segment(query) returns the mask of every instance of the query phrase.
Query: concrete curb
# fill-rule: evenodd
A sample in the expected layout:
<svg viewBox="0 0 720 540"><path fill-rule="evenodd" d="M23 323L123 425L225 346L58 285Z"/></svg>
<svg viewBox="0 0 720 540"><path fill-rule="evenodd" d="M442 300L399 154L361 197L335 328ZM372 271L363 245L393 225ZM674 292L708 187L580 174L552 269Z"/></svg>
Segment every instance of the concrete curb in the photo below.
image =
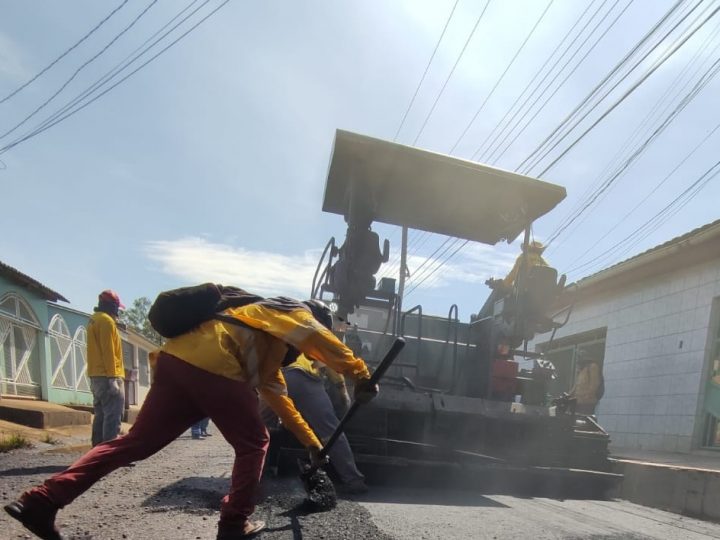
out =
<svg viewBox="0 0 720 540"><path fill-rule="evenodd" d="M48 429L62 426L81 425L88 425L91 421L91 416L88 412L75 410L68 407L40 402L24 402L19 400L13 401L3 399L0 403L0 419L27 426L40 429Z"/></svg>
<svg viewBox="0 0 720 540"><path fill-rule="evenodd" d="M624 475L624 479L616 494L617 497L631 502L701 519L720 521L720 471L716 470L687 467L630 460L614 459L616 471Z"/></svg>

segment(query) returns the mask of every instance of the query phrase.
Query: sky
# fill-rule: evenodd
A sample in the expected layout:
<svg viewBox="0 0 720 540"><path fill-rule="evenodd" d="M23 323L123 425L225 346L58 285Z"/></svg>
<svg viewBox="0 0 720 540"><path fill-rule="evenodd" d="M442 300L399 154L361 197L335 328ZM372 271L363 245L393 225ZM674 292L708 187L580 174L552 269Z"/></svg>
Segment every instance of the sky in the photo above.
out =
<svg viewBox="0 0 720 540"><path fill-rule="evenodd" d="M233 284L265 295L307 296L321 251L330 237L344 238L343 217L320 211L335 129L342 129L515 170L675 2L666 0L486 0L250 1L231 0L183 40L85 109L48 130L0 154L2 197L0 259L65 295L75 308L90 311L101 289L116 289L126 305L141 296L154 298L161 290L206 281ZM596 202L548 247L547 259L574 280L719 218L720 182L715 178L665 223L651 224L640 238L604 254L672 201L716 161L720 135L712 136L671 175L667 176L720 121L719 83L713 78ZM642 124L648 113L670 111L718 56L720 14L710 20L549 170L539 165L526 173L567 188L568 198L532 227L536 238L545 241L633 146L633 133L652 133L653 123ZM0 140L3 145L45 118L121 61L187 5L200 10L182 29L221 4L220 0L130 0L97 31L40 77L0 105L0 132L5 133L57 91L79 67L93 57L150 5L146 13L105 51L82 69L56 97L23 127ZM0 100L37 74L117 7L122 1L37 2L5 2L0 23ZM471 243L431 276L443 237L411 231L407 306L421 303L426 313L444 314L456 303L463 319L479 309L488 293L484 280L507 273L519 248L517 243L492 246ZM588 29L558 66L585 58L561 86L559 77L550 100L523 90L583 12ZM537 107L514 115L527 129L509 135L507 152L477 152L519 96ZM671 46L663 44L618 85L572 134L580 134L651 68ZM391 241L393 262L400 238L399 228L376 223L374 229ZM455 9L405 122L401 123L455 4ZM715 2L707 0L684 22L701 21ZM482 109L459 143L455 144L481 105ZM509 64L535 24L536 28L508 69ZM554 151L557 156L575 137L571 136ZM685 0L677 16L695 5ZM597 22L597 33L580 45ZM657 100L678 95L676 102ZM378 274L397 273L393 266Z"/></svg>

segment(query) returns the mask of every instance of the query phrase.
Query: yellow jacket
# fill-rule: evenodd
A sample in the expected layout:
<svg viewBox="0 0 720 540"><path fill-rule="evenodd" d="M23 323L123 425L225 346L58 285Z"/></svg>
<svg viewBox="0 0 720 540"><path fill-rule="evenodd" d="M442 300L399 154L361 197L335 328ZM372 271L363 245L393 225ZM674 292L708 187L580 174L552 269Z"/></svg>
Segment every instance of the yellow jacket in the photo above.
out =
<svg viewBox="0 0 720 540"><path fill-rule="evenodd" d="M322 362L336 371L357 379L370 377L365 363L360 359L354 357L351 351L305 309L282 311L258 303L226 310L223 314L238 319L253 328L246 328L215 320L207 321L188 333L169 339L160 350L183 360L203 370L229 378L248 382L257 389L262 398L305 447L321 447L320 442L297 410L287 394L287 389L281 369L289 344L303 353Z"/></svg>
<svg viewBox="0 0 720 540"><path fill-rule="evenodd" d="M601 379L600 366L595 362L591 362L580 370L577 375L574 388L571 392L577 400L577 404L596 404L598 401L598 392L600 388Z"/></svg>
<svg viewBox="0 0 720 540"><path fill-rule="evenodd" d="M541 254L536 252L530 252L526 254L524 253L518 256L513 267L510 272L503 281L504 285L509 288L513 286L518 276L522 262L524 257L527 257L527 270L535 266L549 266L543 258Z"/></svg>
<svg viewBox="0 0 720 540"><path fill-rule="evenodd" d="M91 377L95 376L124 378L125 373L122 354L121 339L114 319L106 313L98 311L90 317L87 329L87 375Z"/></svg>
<svg viewBox="0 0 720 540"><path fill-rule="evenodd" d="M297 369L301 370L309 375L319 379L322 377L323 367L325 373L330 381L334 384L339 385L344 385L345 381L343 375L340 374L316 361L309 358L303 354L301 354L296 361L286 367L286 370Z"/></svg>

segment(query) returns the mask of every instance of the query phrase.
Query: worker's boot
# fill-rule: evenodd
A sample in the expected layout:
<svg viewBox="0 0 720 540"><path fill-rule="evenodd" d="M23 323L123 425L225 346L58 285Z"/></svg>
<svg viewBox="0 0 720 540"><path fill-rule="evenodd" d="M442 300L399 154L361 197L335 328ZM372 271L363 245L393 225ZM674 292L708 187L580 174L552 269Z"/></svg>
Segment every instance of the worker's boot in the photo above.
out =
<svg viewBox="0 0 720 540"><path fill-rule="evenodd" d="M255 536L265 529L266 525L264 521L259 520L255 521L247 520L243 522L233 522L221 521L218 526L218 532L215 540L237 540L251 538Z"/></svg>
<svg viewBox="0 0 720 540"><path fill-rule="evenodd" d="M55 519L57 512L57 508L35 498L27 496L23 496L20 500L9 504L4 507L5 511L12 517L17 520L27 529L43 540L64 540L64 536L60 532L55 525Z"/></svg>

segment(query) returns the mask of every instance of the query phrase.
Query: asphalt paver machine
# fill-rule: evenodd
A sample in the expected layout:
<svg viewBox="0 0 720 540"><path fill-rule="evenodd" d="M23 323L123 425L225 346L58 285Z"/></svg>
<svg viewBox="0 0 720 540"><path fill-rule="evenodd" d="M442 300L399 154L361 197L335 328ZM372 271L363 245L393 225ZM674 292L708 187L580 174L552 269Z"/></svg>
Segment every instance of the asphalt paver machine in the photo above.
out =
<svg viewBox="0 0 720 540"><path fill-rule="evenodd" d="M337 130L323 200L323 211L343 216L348 228L342 245L331 238L324 251L312 282L312 296L329 302L339 321L351 323L344 339L372 366L397 335L404 336L408 344L385 378L380 395L356 417L347 432L360 467L376 479L388 480L397 475L423 483L430 471L442 470L441 478L452 484L573 486L594 496L616 482L608 457L609 437L594 418L575 414L570 400L550 397L555 369L539 352L528 350L528 341L540 334L550 333L567 321L548 317L564 288L564 280L553 267L521 267L513 290L501 295L486 314L459 321L457 299L448 299L448 316L433 316L423 312L422 305L402 306L403 274L397 291L394 279L376 279L390 255L389 241L381 242L371 224L379 222L403 227L401 266L404 270L408 228L490 245L523 237L528 244L532 222L553 209L567 195L564 187L472 162L349 132Z"/></svg>

